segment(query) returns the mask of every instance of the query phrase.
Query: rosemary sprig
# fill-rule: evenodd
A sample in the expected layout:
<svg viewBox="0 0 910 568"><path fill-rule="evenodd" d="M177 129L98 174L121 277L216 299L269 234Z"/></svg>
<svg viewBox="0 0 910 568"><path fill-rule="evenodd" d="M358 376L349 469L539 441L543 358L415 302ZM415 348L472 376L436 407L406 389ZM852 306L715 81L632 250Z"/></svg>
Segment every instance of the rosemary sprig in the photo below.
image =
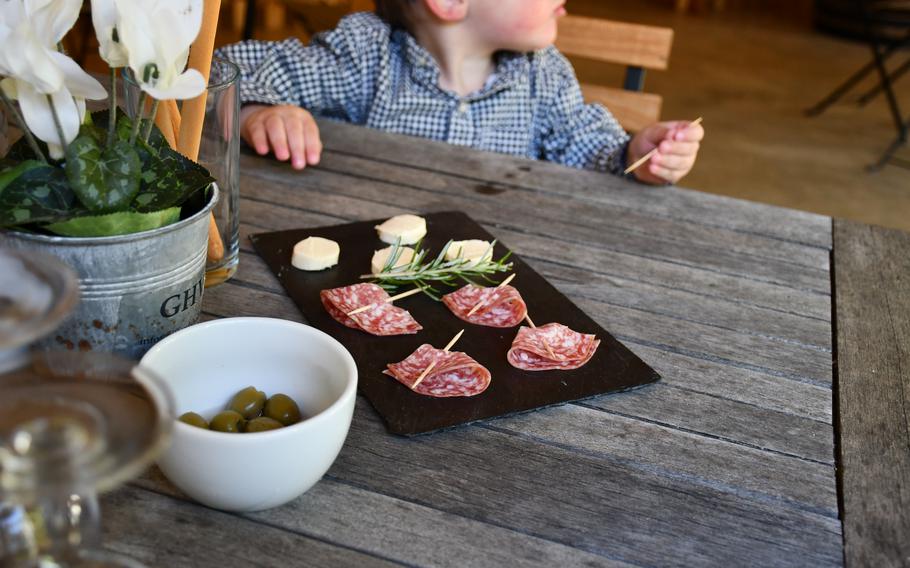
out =
<svg viewBox="0 0 910 568"><path fill-rule="evenodd" d="M373 279L386 290L392 291L399 287L408 285L420 287L425 294L438 301L442 293L432 284L443 284L454 288L461 281L479 286L479 279L491 284L497 284L487 275L511 270L512 262L506 262L511 255L511 251L498 260L492 260L492 250L497 241L492 242L480 261L475 262L461 257L451 260L445 260L445 255L453 241L448 241L436 257L431 260L425 260L429 252L422 247L419 241L415 246L414 258L407 264L394 267L403 252L399 239L394 246L388 259L379 273L361 275L361 279Z"/></svg>

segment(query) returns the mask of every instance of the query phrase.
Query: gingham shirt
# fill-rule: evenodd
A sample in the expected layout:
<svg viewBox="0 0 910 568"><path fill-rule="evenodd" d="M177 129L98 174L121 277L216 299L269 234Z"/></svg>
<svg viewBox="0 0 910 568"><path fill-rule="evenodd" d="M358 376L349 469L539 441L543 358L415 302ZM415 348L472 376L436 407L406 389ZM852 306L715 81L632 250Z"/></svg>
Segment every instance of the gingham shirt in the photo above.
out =
<svg viewBox="0 0 910 568"><path fill-rule="evenodd" d="M575 167L620 173L623 169L629 137L605 107L585 104L571 64L553 47L530 53L501 52L497 57L495 72L481 90L463 97L439 87L440 70L434 58L407 32L389 27L373 13L357 13L344 18L334 30L316 36L307 47L295 38L279 42L246 41L219 49L218 54L237 63L242 69L241 96L242 103L289 104L301 106L314 114L397 133L424 137L484 150L541 159Z"/></svg>

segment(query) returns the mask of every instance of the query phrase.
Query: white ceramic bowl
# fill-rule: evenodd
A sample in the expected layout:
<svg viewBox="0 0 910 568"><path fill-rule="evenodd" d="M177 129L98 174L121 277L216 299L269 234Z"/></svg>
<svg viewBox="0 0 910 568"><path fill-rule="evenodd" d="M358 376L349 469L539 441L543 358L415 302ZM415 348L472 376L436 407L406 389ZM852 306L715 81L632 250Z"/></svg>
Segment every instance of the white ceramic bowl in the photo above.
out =
<svg viewBox="0 0 910 568"><path fill-rule="evenodd" d="M355 401L357 373L353 358L341 344L323 332L305 325L278 319L245 317L215 320L185 328L159 342L143 358L141 364L158 373L174 394L176 416L192 410L209 419L224 408L236 392L251 385L269 395L282 392L297 401L304 419L299 423L277 430L256 433L230 434L202 429L177 421L171 445L157 462L162 471L180 490L209 507L232 511L255 511L279 506L304 493L320 479L336 458L349 430Z"/></svg>

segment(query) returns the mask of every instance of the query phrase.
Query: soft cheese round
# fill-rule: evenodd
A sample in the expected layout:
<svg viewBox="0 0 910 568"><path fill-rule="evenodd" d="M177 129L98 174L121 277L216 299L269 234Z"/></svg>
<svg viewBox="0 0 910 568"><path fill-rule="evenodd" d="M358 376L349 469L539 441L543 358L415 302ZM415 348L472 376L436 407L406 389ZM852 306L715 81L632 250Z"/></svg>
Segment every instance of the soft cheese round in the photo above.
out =
<svg viewBox="0 0 910 568"><path fill-rule="evenodd" d="M311 271L316 271L325 269L335 265L339 262L340 248L337 242L320 237L309 237L300 241L294 246L291 263L295 267L302 270Z"/></svg>
<svg viewBox="0 0 910 568"><path fill-rule="evenodd" d="M390 246L385 248L375 251L371 261L371 274L379 274L385 266L395 246ZM393 267L393 268L406 265L413 259L415 251L409 247L400 247L401 252Z"/></svg>
<svg viewBox="0 0 910 568"><path fill-rule="evenodd" d="M492 259L493 253L491 243L483 240L472 239L461 241L453 241L447 250L445 255L445 259L450 261L460 257L469 261L466 266L474 265L480 262Z"/></svg>
<svg viewBox="0 0 910 568"><path fill-rule="evenodd" d="M395 244L400 237L400 244L407 245L416 243L426 235L427 231L425 219L419 216L411 214L405 214L392 217L376 227L380 240L390 244Z"/></svg>

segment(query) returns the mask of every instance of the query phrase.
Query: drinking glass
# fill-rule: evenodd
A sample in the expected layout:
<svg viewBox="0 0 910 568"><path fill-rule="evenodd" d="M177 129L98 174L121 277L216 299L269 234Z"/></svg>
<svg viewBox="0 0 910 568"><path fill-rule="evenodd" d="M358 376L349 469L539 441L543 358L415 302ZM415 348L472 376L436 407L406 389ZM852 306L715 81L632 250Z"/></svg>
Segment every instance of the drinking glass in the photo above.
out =
<svg viewBox="0 0 910 568"><path fill-rule="evenodd" d="M29 342L54 329L73 307L78 296L77 278L70 269L52 258L0 249L0 361L5 366L0 372L0 565L14 567L58 566L63 567L140 566L137 562L100 549L98 493L117 487L146 468L167 443L173 423L173 403L164 382L132 361L108 353L46 350L27 354L22 350Z"/></svg>
<svg viewBox="0 0 910 568"><path fill-rule="evenodd" d="M206 108L198 159L199 163L207 168L218 184L222 197L213 209L215 225L223 246L222 255L213 254L211 246L207 257L205 287L210 287L228 280L237 270L239 259L239 205L240 189L239 166L240 149L239 126L239 92L240 70L233 62L219 58L213 58L207 90ZM215 238L210 231L210 239Z"/></svg>
<svg viewBox="0 0 910 568"><path fill-rule="evenodd" d="M206 95L205 110L197 162L208 170L218 185L220 192L219 199L212 211L205 276L205 288L227 281L236 272L239 260L239 205L240 189L239 166L240 149L239 126L239 93L240 71L235 64L227 60L215 57L212 61ZM127 70L124 74L124 95L126 110L131 117L135 117L141 90ZM186 102L179 104L182 114Z"/></svg>

